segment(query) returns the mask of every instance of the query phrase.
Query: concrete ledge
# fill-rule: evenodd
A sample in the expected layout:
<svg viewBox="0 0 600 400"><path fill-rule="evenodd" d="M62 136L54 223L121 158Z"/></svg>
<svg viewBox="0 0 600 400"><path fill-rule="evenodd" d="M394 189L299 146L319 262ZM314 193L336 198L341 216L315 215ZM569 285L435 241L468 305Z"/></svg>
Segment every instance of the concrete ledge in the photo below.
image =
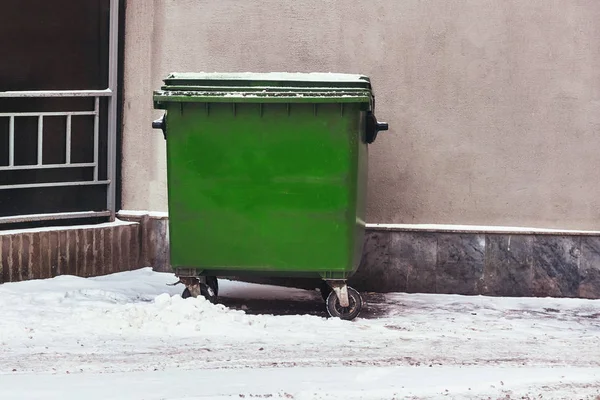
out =
<svg viewBox="0 0 600 400"><path fill-rule="evenodd" d="M365 238L363 261L358 271L350 280L350 284L361 291L427 293L536 297L542 296L600 298L600 232L554 230L534 228L487 227L440 225L404 225L368 224ZM121 221L109 224L8 231L0 231L0 282L51 277L62 274L85 276L101 275L141 267L152 267L155 271L170 272L169 255L168 217L166 213L138 211L122 211L117 214ZM252 282L266 283L307 288L319 287L319 280L255 278Z"/></svg>
<svg viewBox="0 0 600 400"><path fill-rule="evenodd" d="M535 228L438 225L367 224L363 261L358 271L350 280L350 284L360 290L380 292L443 293L452 294L514 296L543 296L600 298L600 231L579 231ZM141 222L143 233L143 254L147 254L144 265L150 265L157 271L171 272L168 262L168 217L166 213L132 212L120 212L119 217ZM277 279L253 278L248 281L306 288L318 287L320 281L301 279Z"/></svg>
<svg viewBox="0 0 600 400"><path fill-rule="evenodd" d="M392 291L481 295L536 297L569 297L600 298L600 236L582 235L512 233L492 233L455 231L428 231L389 229L369 229L366 235L363 263L350 283L360 290L386 292Z"/></svg>
<svg viewBox="0 0 600 400"><path fill-rule="evenodd" d="M137 268L140 251L139 241L140 235L139 224L127 222L115 221L117 222L94 225L81 225L69 227L50 227L46 228L0 231L0 283L34 279L49 278L64 274L86 277L108 274Z"/></svg>
<svg viewBox="0 0 600 400"><path fill-rule="evenodd" d="M122 210L117 213L117 217L122 220L127 221L134 222L140 225L140 265L144 267L151 267L154 271L161 272L172 272L169 261L169 242L168 219L168 214L164 212L136 211Z"/></svg>
<svg viewBox="0 0 600 400"><path fill-rule="evenodd" d="M518 227L496 226L460 225L428 224L366 224L366 229L372 231L420 232L445 233L484 233L491 234L495 233L502 234L511 234L516 235L520 234L529 235L566 235L589 236L600 236L600 231L574 230L549 229L545 228Z"/></svg>

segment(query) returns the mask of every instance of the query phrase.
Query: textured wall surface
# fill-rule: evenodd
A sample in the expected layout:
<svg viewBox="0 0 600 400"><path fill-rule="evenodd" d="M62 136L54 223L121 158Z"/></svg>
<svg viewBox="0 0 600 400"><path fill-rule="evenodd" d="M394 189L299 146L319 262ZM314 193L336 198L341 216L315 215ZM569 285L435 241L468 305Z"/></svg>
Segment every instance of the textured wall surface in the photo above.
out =
<svg viewBox="0 0 600 400"><path fill-rule="evenodd" d="M157 271L171 272L169 264L167 218L153 215L119 213L118 218L122 221L97 225L16 230L12 231L0 231L0 283L34 279L43 279L63 275L72 275L84 277L98 276L145 267L150 267Z"/></svg>
<svg viewBox="0 0 600 400"><path fill-rule="evenodd" d="M150 267L159 272L172 272L169 262L169 242L168 217L160 213L145 213L121 211L116 215L120 220L134 222L139 226L139 231L140 255L138 265L145 267Z"/></svg>
<svg viewBox="0 0 600 400"><path fill-rule="evenodd" d="M165 145L159 132L150 130L150 122L161 113L152 109L151 93L169 71L327 71L364 73L372 77L377 96L378 118L390 122L391 131L382 133L371 147L368 222L469 224L594 229L600 225L600 102L600 2L595 0L529 1L430 0L289 1L271 0L127 0L125 62L124 145L123 151L124 209L167 210Z"/></svg>
<svg viewBox="0 0 600 400"><path fill-rule="evenodd" d="M476 295L533 297L569 297L600 298L600 237L596 235L467 233L404 231L386 231L370 230L366 236L363 263L350 283L360 290L382 292L441 293Z"/></svg>
<svg viewBox="0 0 600 400"><path fill-rule="evenodd" d="M51 278L60 275L72 275L86 277L102 275L134 269L140 267L140 225L136 223L116 223L114 224L102 224L94 227L84 226L65 228L57 227L40 230L28 229L13 231L0 231L0 283L34 279Z"/></svg>
<svg viewBox="0 0 600 400"><path fill-rule="evenodd" d="M361 291L382 292L434 293L503 296L600 298L600 237L597 232L545 233L496 233L456 231L393 230L369 228L365 237L363 260L357 272L349 281L350 285ZM168 217L157 213L121 212L118 217L128 223L106 224L94 227L54 228L42 231L28 230L0 232L0 283L32 279L47 278L65 274L88 277L147 267L160 272L172 273L169 263ZM277 279L239 276L240 280L312 289L320 287L320 279Z"/></svg>

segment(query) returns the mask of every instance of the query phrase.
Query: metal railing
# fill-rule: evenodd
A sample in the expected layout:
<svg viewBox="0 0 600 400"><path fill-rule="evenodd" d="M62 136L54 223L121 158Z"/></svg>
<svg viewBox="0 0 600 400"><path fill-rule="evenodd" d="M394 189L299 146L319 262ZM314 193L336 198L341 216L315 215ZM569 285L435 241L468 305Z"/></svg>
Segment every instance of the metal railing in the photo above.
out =
<svg viewBox="0 0 600 400"><path fill-rule="evenodd" d="M109 216L112 221L115 217L115 193L117 106L118 36L119 0L110 0L108 88L103 90L12 91L0 92L0 98L66 98L81 97L94 98L94 109L86 111L32 112L0 112L0 119L8 118L9 135L8 146L8 165L0 165L0 171L13 171L82 168L93 168L93 176L92 180L72 181L59 181L38 183L0 184L0 196L3 190L54 187L101 185L107 185L106 208L102 211L83 211L43 214L20 215L0 217L0 223L9 223L58 219L92 218L97 217ZM37 117L37 163L29 165L15 165L15 120L23 117ZM66 153L65 162L43 164L44 122L45 117L66 117L65 130L66 143L65 147ZM93 137L93 162L72 162L72 118L80 116L93 116L94 120ZM106 167L106 179L99 179L100 98L107 98Z"/></svg>
<svg viewBox="0 0 600 400"><path fill-rule="evenodd" d="M94 110L84 111L38 112L20 112L0 113L0 118L9 118L9 125L8 166L0 166L0 171L34 170L47 169L93 167L93 180L82 181L34 183L22 184L0 185L0 190L13 189L34 188L68 186L99 185L108 185L110 180L98 180L99 159L100 97L105 96L111 96L112 92L108 90L101 91L57 91L49 92L41 91L19 92L0 92L0 98L13 97L23 97L27 98L38 97L94 97ZM20 117L37 117L37 164L27 165L15 165L15 119ZM93 141L94 145L93 156L93 162L79 163L71 163L72 154L71 143L72 129L72 116L94 116ZM65 133L66 141L66 155L64 163L43 164L44 135L44 117L66 117Z"/></svg>

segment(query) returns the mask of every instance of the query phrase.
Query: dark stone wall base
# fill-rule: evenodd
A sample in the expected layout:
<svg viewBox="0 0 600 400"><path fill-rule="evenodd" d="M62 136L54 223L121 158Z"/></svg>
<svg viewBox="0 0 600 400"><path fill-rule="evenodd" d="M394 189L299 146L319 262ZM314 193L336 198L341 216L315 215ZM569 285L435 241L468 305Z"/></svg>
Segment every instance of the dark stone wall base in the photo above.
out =
<svg viewBox="0 0 600 400"><path fill-rule="evenodd" d="M388 292L396 291L414 293L418 292L477 295L533 297L569 297L600 298L600 237L591 235L559 235L549 234L437 232L380 230L369 230L366 235L364 258L361 266L350 282L357 289L365 291Z"/></svg>
<svg viewBox="0 0 600 400"><path fill-rule="evenodd" d="M533 297L563 297L600 298L600 233L520 232L505 232L453 230L376 228L370 226L365 236L363 262L357 272L348 282L359 291L425 293ZM4 282L51 277L63 274L94 276L143 267L152 267L155 271L170 272L168 248L168 219L166 214L122 212L117 217L130 222L96 227L74 227L64 230L0 232L0 283ZM320 280L254 278L246 281L312 289L320 286Z"/></svg>

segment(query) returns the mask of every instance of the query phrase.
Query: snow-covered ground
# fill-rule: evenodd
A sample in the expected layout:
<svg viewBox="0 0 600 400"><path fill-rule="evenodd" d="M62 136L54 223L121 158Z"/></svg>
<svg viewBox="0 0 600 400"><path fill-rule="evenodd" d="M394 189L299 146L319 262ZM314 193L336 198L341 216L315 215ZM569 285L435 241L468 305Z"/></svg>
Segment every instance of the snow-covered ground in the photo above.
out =
<svg viewBox="0 0 600 400"><path fill-rule="evenodd" d="M184 287L165 285L177 281L172 274L156 273L146 269L87 279L65 276L50 279L0 285L0 399L230 399L234 398L363 399L600 399L600 301L573 299L496 298L477 296L386 294L365 294L368 309L354 322L327 318L318 292L219 280L223 304L213 305L201 298L183 300L179 295ZM255 313L283 309L279 314L291 314L282 305L289 304L292 310L306 310L314 315L267 315Z"/></svg>

